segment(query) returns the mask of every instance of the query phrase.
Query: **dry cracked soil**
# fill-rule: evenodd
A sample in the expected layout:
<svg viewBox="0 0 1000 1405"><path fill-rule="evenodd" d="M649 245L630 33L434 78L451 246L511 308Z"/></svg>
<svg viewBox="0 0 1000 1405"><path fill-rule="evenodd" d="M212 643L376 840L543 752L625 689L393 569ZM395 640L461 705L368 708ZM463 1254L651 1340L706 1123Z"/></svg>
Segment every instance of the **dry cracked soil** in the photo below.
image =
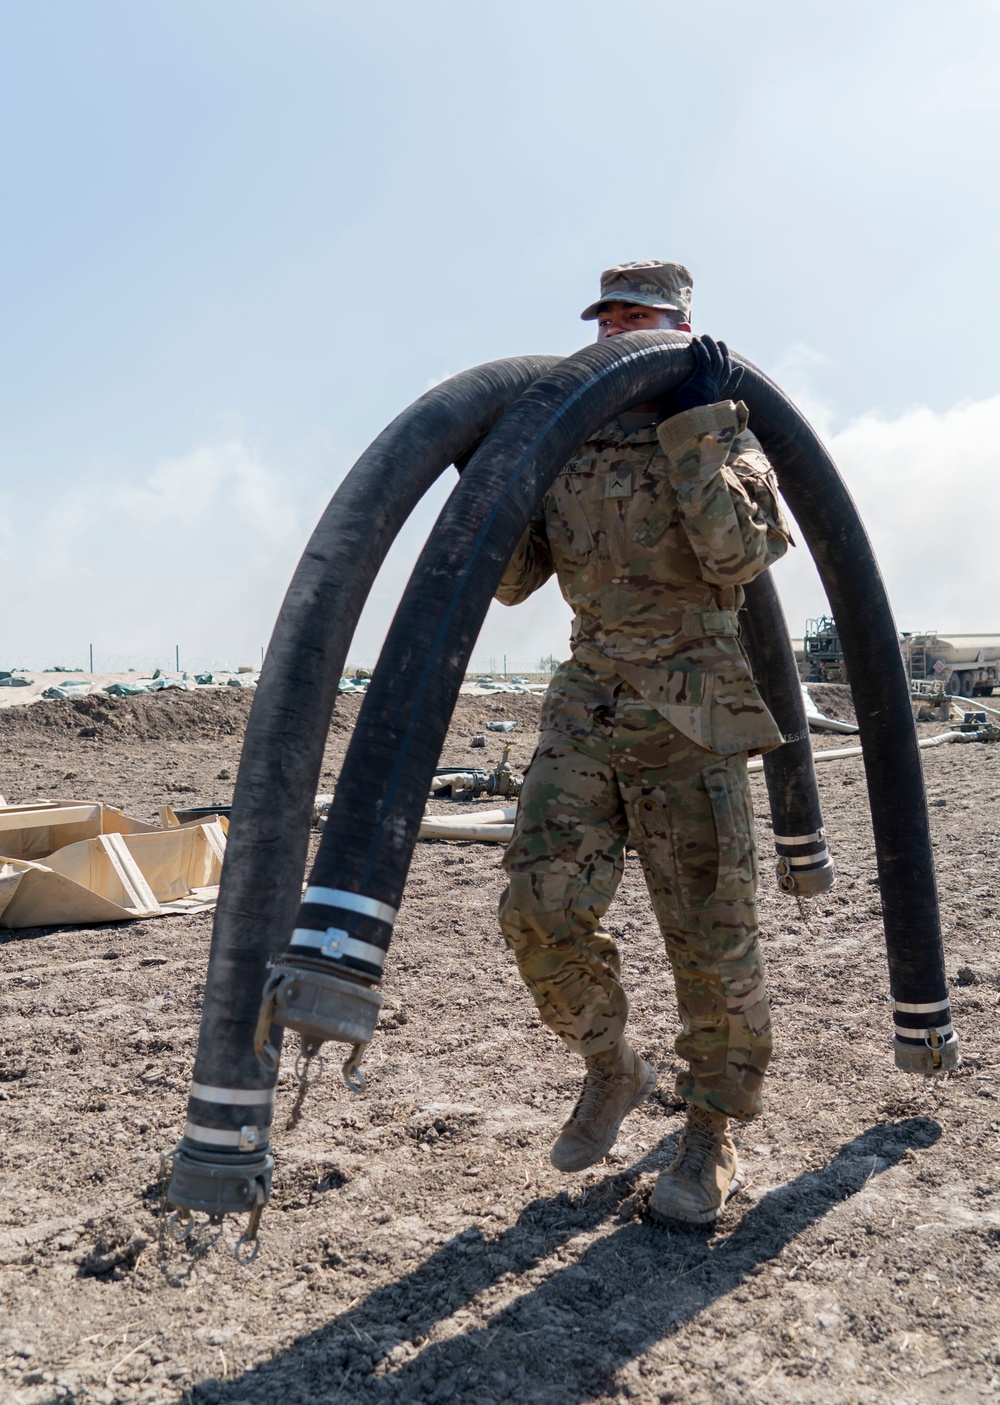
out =
<svg viewBox="0 0 1000 1405"><path fill-rule="evenodd" d="M368 1093L351 1097L332 1070L309 1090L298 1126L287 1129L297 1084L286 1058L275 1121L277 1168L257 1261L243 1267L232 1254L239 1224L176 1243L169 1237L160 1159L180 1138L197 1031L211 917L179 916L115 926L3 932L0 1041L0 1400L19 1404L209 1402L213 1405L346 1405L381 1402L722 1402L966 1402L1000 1397L1000 1140L998 903L995 878L1000 808L1000 747L978 744L923 751L940 890L948 977L965 1060L958 1072L929 1082L894 1069L884 949L862 764L856 757L817 767L839 878L832 892L803 905L780 894L771 872L768 810L761 777L753 780L762 851L761 916L777 1036L764 1116L738 1133L749 1182L714 1228L658 1227L643 1212L650 1184L674 1153L680 1122L672 1088L676 1018L669 976L634 854L608 919L623 948L635 1044L662 1071L657 1093L627 1121L612 1157L587 1173L561 1178L547 1163L548 1145L575 1097L580 1069L538 1021L496 928L494 909L502 884L498 846L422 842L416 852L387 975L385 1016L367 1058ZM224 693L41 703L0 713L1 789L8 799L101 798L147 818L164 802L221 803L230 800L249 699ZM474 752L468 741L490 719L515 718L511 760L523 767L533 747L538 699L502 695L461 698L442 759L467 764L498 759L501 738ZM321 788L333 786L360 700L343 697L333 721ZM850 716L847 690L828 688L816 700Z"/></svg>

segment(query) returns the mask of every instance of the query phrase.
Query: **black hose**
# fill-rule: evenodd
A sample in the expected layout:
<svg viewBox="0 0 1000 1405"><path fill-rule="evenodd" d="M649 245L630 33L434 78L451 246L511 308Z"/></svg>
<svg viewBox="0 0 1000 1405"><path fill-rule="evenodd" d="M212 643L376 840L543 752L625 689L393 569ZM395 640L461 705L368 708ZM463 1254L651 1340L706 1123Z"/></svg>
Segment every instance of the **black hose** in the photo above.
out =
<svg viewBox="0 0 1000 1405"><path fill-rule="evenodd" d="M643 400L645 384L662 389L683 379L691 359L686 336L670 332L654 345L634 346L630 357L605 342L567 359L525 392L464 470L460 485L443 511L401 602L361 710L289 949L267 984L264 1008L268 1016L314 1041L330 1038L357 1043L358 998L351 999L350 985L372 987L381 980L382 968L431 779L476 635L509 556L537 503L560 467L590 432L626 405Z"/></svg>
<svg viewBox="0 0 1000 1405"><path fill-rule="evenodd" d="M777 471L781 489L813 556L835 619L854 700L866 773L894 1012L896 1065L910 1071L930 1072L957 1064L958 1042L952 1027L924 785L910 696L895 623L878 565L856 506L821 440L780 389L752 364L739 359L745 370L740 391L750 408L753 427Z"/></svg>
<svg viewBox="0 0 1000 1405"><path fill-rule="evenodd" d="M360 612L390 545L418 501L446 466L483 438L511 402L559 358L536 356L497 361L463 373L432 389L396 418L362 455L331 500L302 555L279 613L248 721L232 808L232 820L213 935L186 1131L175 1157L169 1196L176 1206L216 1213L251 1208L267 1190L271 1161L267 1148L276 1076L276 1058L266 1067L255 1054L254 1041L267 965L287 942L299 900L314 801L328 729L346 656Z"/></svg>
<svg viewBox="0 0 1000 1405"><path fill-rule="evenodd" d="M512 551L546 489L579 444L628 406L657 398L672 389L692 367L685 336L644 332L599 343L568 358L524 393L465 469L460 486L446 505L404 595L365 699L291 944L269 987L266 1008L276 1021L300 1029L309 1039L342 1038L334 1006L327 1020L321 990L323 982L378 984L429 784L478 630ZM950 1025L923 785L907 687L885 590L857 511L830 458L807 422L773 384L748 362L741 388L755 427L819 567L837 622L854 688L867 769L883 903L891 985L897 1013L896 1056L901 1065L928 1069L955 1061L957 1044ZM914 1022L924 1015L926 1034Z"/></svg>
<svg viewBox="0 0 1000 1405"><path fill-rule="evenodd" d="M777 858L777 880L783 891L804 897L828 890L835 880L835 867L829 855L800 680L781 604L769 570L744 587L745 605L741 615L741 632L758 687L786 742L764 755L763 762Z"/></svg>

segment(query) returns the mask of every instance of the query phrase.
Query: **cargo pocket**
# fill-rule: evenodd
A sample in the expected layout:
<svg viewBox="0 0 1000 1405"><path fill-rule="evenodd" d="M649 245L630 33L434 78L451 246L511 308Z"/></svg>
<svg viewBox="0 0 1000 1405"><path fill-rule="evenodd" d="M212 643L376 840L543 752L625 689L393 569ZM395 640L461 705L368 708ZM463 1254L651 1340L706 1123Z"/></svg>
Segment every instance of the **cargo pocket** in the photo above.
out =
<svg viewBox="0 0 1000 1405"><path fill-rule="evenodd" d="M679 875L669 817L663 804L653 796L647 795L626 803L630 829L630 838L641 857L657 918L666 928L682 923L685 905L681 896Z"/></svg>
<svg viewBox="0 0 1000 1405"><path fill-rule="evenodd" d="M742 758L731 757L703 769L701 775L710 799L715 826L718 854L717 882L711 901L715 903L752 901L757 878L755 831Z"/></svg>

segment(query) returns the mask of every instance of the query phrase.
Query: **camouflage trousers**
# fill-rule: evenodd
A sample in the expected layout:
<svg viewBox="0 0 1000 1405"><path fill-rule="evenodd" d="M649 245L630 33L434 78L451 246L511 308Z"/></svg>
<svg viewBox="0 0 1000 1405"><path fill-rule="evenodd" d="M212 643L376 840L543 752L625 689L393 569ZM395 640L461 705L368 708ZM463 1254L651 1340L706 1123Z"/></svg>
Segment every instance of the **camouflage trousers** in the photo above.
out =
<svg viewBox="0 0 1000 1405"><path fill-rule="evenodd" d="M627 684L608 690L606 706L569 707L562 718L558 704L545 710L541 740L524 781L512 840L503 859L510 882L500 901L500 926L544 1022L574 1051L584 1056L608 1050L624 1032L628 1013L617 945L601 923L622 878L626 840L636 847L673 971L682 1028L674 1049L689 1067L676 1080L681 1098L744 1120L760 1113L762 1080L771 1052L770 1018L757 935L755 842L745 755L720 756L685 738Z"/></svg>

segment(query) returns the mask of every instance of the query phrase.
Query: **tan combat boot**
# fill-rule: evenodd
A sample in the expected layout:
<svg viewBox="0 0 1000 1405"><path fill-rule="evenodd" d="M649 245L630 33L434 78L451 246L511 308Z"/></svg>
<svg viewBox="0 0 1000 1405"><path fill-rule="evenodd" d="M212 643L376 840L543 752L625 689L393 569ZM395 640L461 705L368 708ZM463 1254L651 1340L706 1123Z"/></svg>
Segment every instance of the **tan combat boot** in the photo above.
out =
<svg viewBox="0 0 1000 1405"><path fill-rule="evenodd" d="M677 1156L671 1166L659 1176L649 1200L649 1213L658 1220L680 1220L697 1224L714 1223L725 1201L741 1188L743 1179L726 1115L689 1104L685 1131L682 1135Z"/></svg>
<svg viewBox="0 0 1000 1405"><path fill-rule="evenodd" d="M612 1049L604 1053L587 1057L584 1085L576 1106L550 1150L550 1159L556 1169L565 1172L580 1171L601 1161L613 1146L623 1118L644 1100L654 1088L657 1076L654 1068L639 1057L623 1038Z"/></svg>

